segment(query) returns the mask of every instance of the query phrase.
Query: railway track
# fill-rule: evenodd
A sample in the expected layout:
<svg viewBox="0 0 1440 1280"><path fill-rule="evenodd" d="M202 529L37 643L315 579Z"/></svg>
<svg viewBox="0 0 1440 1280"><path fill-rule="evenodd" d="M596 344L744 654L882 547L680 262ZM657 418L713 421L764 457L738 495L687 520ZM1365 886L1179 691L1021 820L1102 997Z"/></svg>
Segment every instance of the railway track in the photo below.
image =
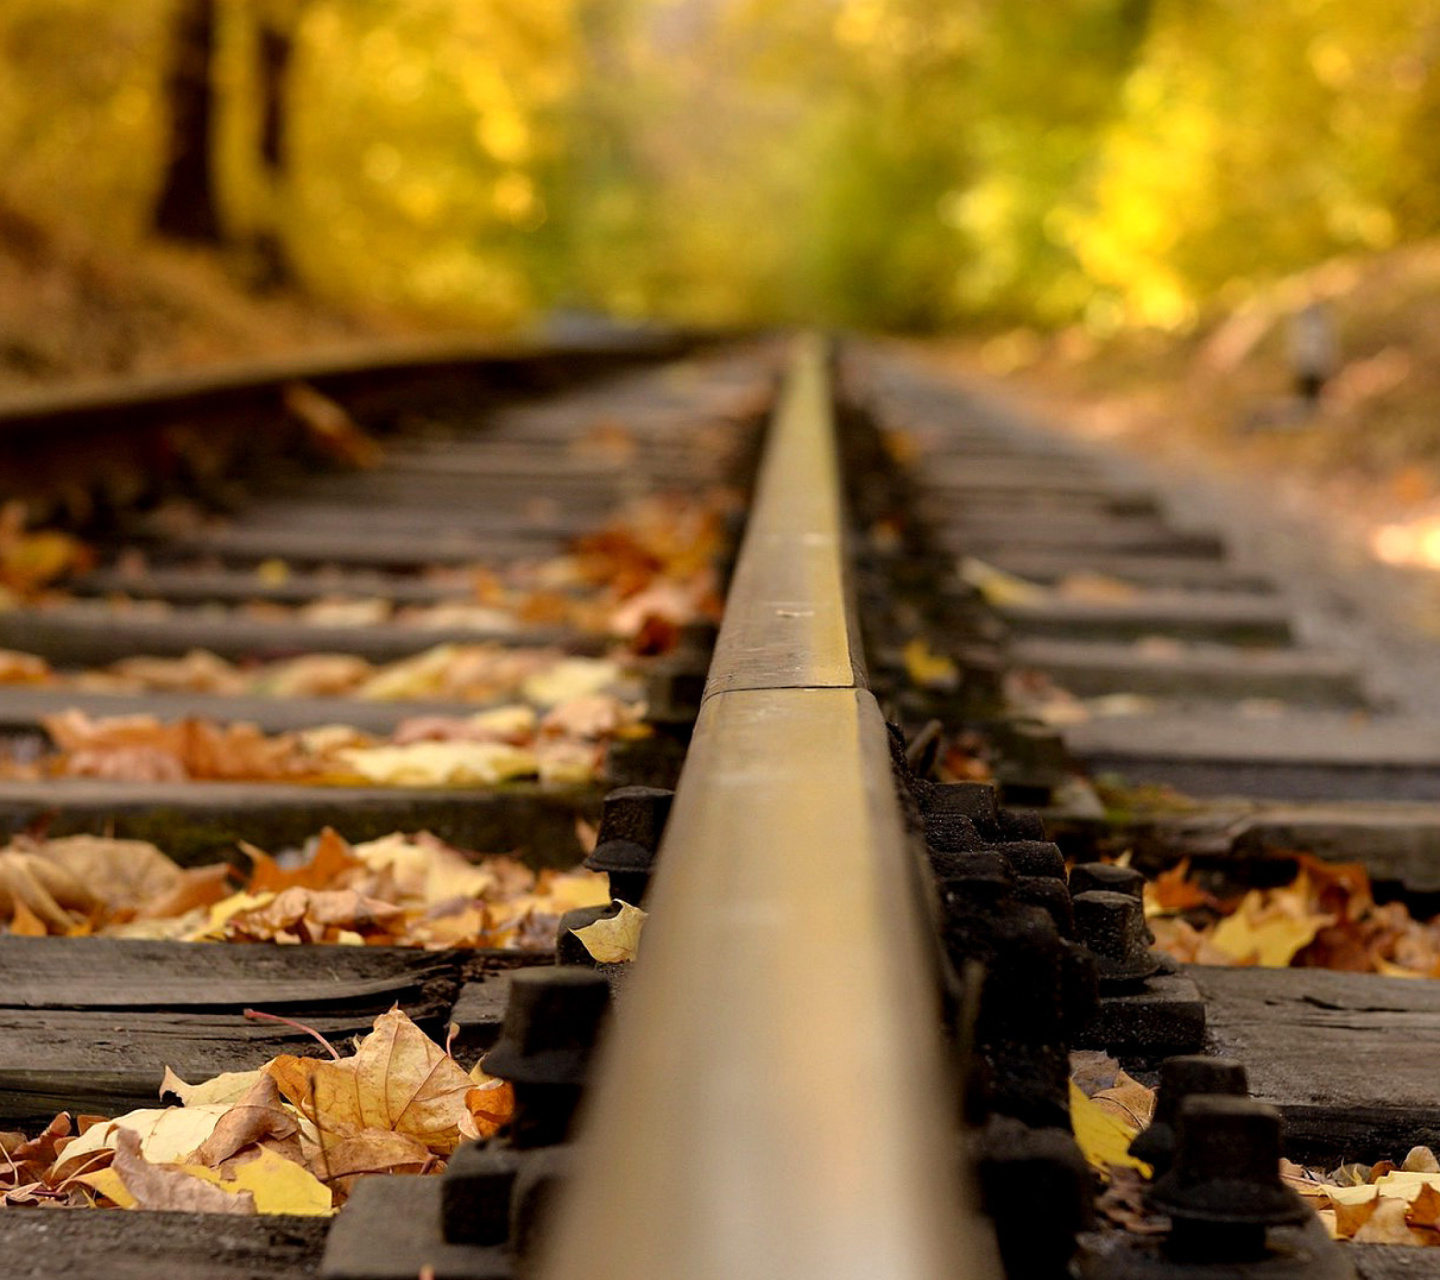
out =
<svg viewBox="0 0 1440 1280"><path fill-rule="evenodd" d="M0 1049L0 1126L34 1133L58 1112L109 1116L188 1098L181 1086L287 1055L318 1059L396 1006L467 1070L477 1058L514 1089L516 1111L498 1138L458 1151L440 1177L372 1176L406 1162L343 1164L318 1094L288 1096L326 1187L349 1201L336 1218L28 1209L0 1214L0 1246L16 1274L409 1277L1440 1275L1424 1251L1332 1242L1275 1172L1281 1123L1290 1156L1313 1165L1379 1161L1440 1138L1430 1060L1440 1009L1429 983L1358 973L1181 965L1151 952L1135 872L1186 865L1233 886L1278 884L1295 872L1294 850L1366 863L1374 880L1418 905L1436 890L1429 729L1405 715L1360 717L1370 695L1355 659L1297 642L1296 609L1212 531L1177 526L1151 486L879 348L849 345L835 358L809 339L684 351L659 342L559 351L417 351L16 406L0 427L18 445L3 481L36 511L83 527L93 561L0 613L3 868L11 915ZM1111 1056L1160 1093L1174 1171L1124 1231L1111 1208L1097 1217L1092 1125L1071 1081L1072 1050ZM108 914L41 870L79 868L99 836L154 842L175 864ZM643 957L631 965L574 932L620 919L610 893L644 901ZM381 904L413 862L457 892ZM482 888L457 850L517 856L545 878L497 862ZM103 1179L29 1188L38 1204L116 1190ZM610 886L566 872L592 844ZM1212 1062L1231 1058L1248 1071L1248 1101ZM727 586L718 631L711 610L713 561ZM149 910L184 887L192 916ZM246 861L237 844L311 853ZM364 883L364 911L326 898ZM390 839L425 828L447 845ZM1212 1066L1160 1065L1203 1052Z"/></svg>

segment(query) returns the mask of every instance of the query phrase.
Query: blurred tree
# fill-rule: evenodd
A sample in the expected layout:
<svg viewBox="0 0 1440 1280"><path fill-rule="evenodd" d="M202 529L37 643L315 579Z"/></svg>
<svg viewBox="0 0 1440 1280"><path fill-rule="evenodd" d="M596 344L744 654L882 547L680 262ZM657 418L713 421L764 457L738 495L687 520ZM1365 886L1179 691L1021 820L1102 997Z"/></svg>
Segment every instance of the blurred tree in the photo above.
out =
<svg viewBox="0 0 1440 1280"><path fill-rule="evenodd" d="M181 0L172 20L171 43L164 91L169 115L161 185L152 216L152 227L159 235L178 240L218 245L222 237L215 183L212 137L215 113L215 93L211 70L215 52L216 13L215 0Z"/></svg>
<svg viewBox="0 0 1440 1280"><path fill-rule="evenodd" d="M290 155L291 78L295 57L295 32L306 5L304 0L258 0L254 12L255 83L258 100L257 158L267 211L264 221L250 236L250 248L254 258L254 285L263 291L295 284L297 277L283 234L281 209L287 197Z"/></svg>

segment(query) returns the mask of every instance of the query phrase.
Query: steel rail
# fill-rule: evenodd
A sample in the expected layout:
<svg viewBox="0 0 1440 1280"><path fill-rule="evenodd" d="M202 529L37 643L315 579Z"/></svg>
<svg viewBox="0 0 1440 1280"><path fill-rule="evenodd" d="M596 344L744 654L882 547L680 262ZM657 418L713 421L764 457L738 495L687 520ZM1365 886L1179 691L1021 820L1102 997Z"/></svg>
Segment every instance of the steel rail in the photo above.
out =
<svg viewBox="0 0 1440 1280"><path fill-rule="evenodd" d="M875 1280L1000 1276L992 1237L961 1171L955 1084L944 1081L933 959L891 775L886 730L864 677L847 597L837 459L822 343L802 339L768 437L761 476L706 691L648 901L652 915L581 1123L577 1166L539 1272L548 1280L756 1280Z"/></svg>

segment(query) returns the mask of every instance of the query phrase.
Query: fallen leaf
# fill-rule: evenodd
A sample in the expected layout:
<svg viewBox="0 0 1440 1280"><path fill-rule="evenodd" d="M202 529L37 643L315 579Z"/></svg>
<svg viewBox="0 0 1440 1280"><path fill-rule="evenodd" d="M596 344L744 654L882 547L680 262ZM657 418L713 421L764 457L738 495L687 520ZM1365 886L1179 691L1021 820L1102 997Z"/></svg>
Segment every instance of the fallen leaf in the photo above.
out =
<svg viewBox="0 0 1440 1280"><path fill-rule="evenodd" d="M621 909L615 916L603 918L572 932L581 942L589 954L599 963L625 963L635 959L639 949L641 934L648 914L636 906L617 900Z"/></svg>
<svg viewBox="0 0 1440 1280"><path fill-rule="evenodd" d="M1297 913L1277 905L1273 894L1268 903L1260 891L1251 891L1245 897L1236 911L1218 924L1210 937L1211 944L1237 961L1255 963L1265 967L1287 967L1298 952L1310 943L1324 926L1333 922L1333 917L1306 911L1302 907Z"/></svg>
<svg viewBox="0 0 1440 1280"><path fill-rule="evenodd" d="M906 643L903 650L903 661L908 679L914 685L923 689L949 691L958 686L959 670L953 659L945 655L933 653L924 639L916 637Z"/></svg>
<svg viewBox="0 0 1440 1280"><path fill-rule="evenodd" d="M186 1082L166 1066L159 1093L162 1099L171 1096L178 1098L183 1106L191 1107L215 1104L233 1105L243 1099L263 1073L258 1070L239 1072L226 1072L195 1085Z"/></svg>
<svg viewBox="0 0 1440 1280"><path fill-rule="evenodd" d="M1367 1218L1350 1237L1355 1243L1397 1245L1430 1245L1438 1242L1435 1233L1412 1228L1407 1219L1408 1206L1403 1200L1380 1197ZM1337 1209L1341 1232L1345 1231L1345 1223Z"/></svg>
<svg viewBox="0 0 1440 1280"><path fill-rule="evenodd" d="M141 1138L131 1129L120 1129L117 1134L114 1161L107 1170L81 1175L76 1180L96 1188L125 1208L250 1215L257 1213L254 1195L247 1190L227 1191L191 1169L149 1159L143 1156ZM129 1203L114 1193L121 1188L128 1195Z"/></svg>
<svg viewBox="0 0 1440 1280"><path fill-rule="evenodd" d="M1128 1148L1139 1129L1123 1122L1088 1098L1072 1080L1069 1086L1070 1112L1076 1140L1090 1166L1106 1175L1111 1166L1137 1169L1149 1177L1150 1167L1129 1154Z"/></svg>
<svg viewBox="0 0 1440 1280"><path fill-rule="evenodd" d="M336 1061L279 1057L266 1066L284 1096L324 1134L341 1137L354 1136L367 1129L391 1131L417 1139L436 1155L448 1155L459 1142L461 1117L467 1114L466 1095L473 1085L468 1075L398 1008L379 1016L354 1056Z"/></svg>
<svg viewBox="0 0 1440 1280"><path fill-rule="evenodd" d="M499 743L424 742L406 746L343 750L337 754L344 765L369 782L391 786L444 786L489 785L521 777L538 775L540 765L533 752Z"/></svg>

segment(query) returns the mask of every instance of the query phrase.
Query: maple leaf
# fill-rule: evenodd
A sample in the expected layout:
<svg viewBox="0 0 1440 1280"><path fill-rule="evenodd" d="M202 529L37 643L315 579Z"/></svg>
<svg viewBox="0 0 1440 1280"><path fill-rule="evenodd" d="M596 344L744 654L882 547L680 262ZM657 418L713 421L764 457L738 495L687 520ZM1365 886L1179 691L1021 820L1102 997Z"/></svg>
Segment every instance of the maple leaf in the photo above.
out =
<svg viewBox="0 0 1440 1280"><path fill-rule="evenodd" d="M278 863L265 852L243 841L239 843L239 848L252 861L252 871L246 890L251 893L276 892L293 887L320 889L330 887L347 872L365 865L355 856L347 841L329 826L319 833L310 861L292 870L283 870Z"/></svg>
<svg viewBox="0 0 1440 1280"><path fill-rule="evenodd" d="M474 1086L471 1078L397 1007L375 1019L373 1031L360 1044L354 1057L331 1061L281 1055L265 1067L285 1097L324 1135L353 1138L368 1129L396 1133L415 1139L436 1155L449 1155L461 1139L461 1119L469 1114L466 1096Z"/></svg>
<svg viewBox="0 0 1440 1280"><path fill-rule="evenodd" d="M1185 858L1173 868L1158 875L1146 884L1144 893L1147 916L1179 913L1202 906L1219 907L1214 897L1189 880L1190 858Z"/></svg>

